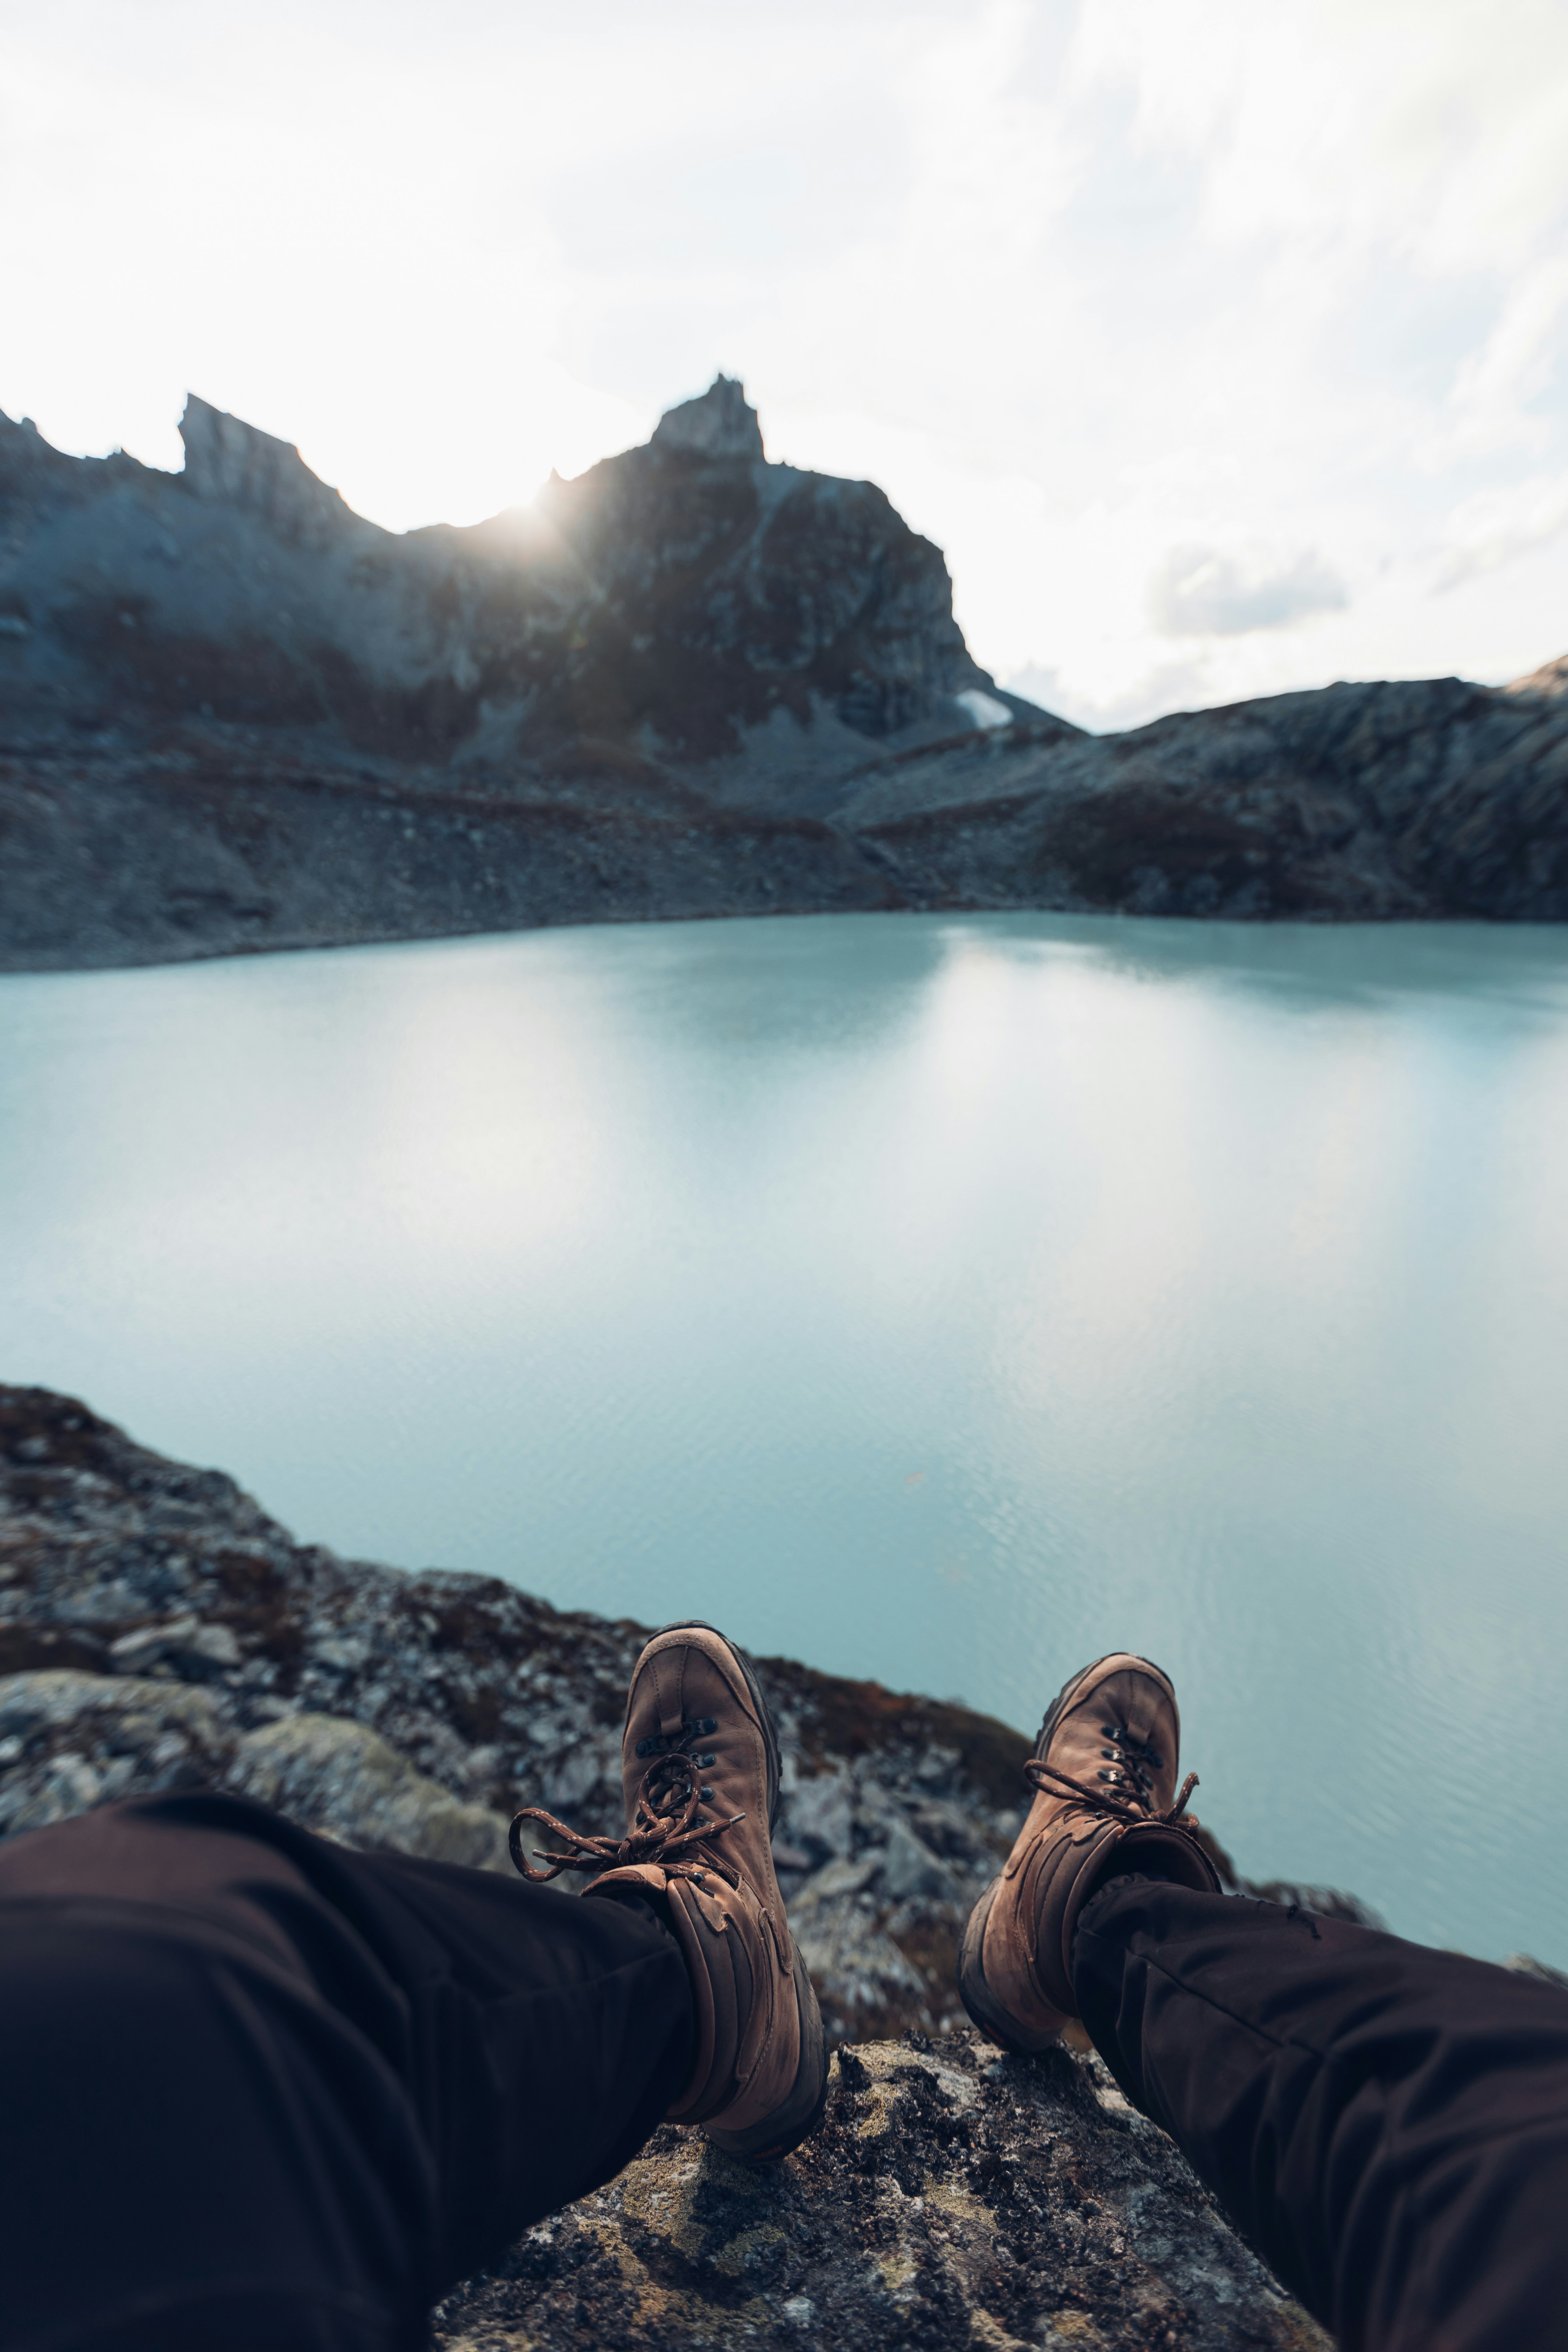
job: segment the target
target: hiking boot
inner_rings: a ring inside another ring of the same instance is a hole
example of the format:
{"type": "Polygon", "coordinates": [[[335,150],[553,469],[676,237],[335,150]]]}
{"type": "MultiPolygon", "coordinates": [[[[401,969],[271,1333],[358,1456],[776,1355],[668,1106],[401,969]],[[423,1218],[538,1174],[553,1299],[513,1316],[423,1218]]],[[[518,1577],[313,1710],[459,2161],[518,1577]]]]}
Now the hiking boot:
{"type": "Polygon", "coordinates": [[[1089,1894],[1111,1876],[1138,1871],[1202,1891],[1220,1892],[1219,1876],[1184,1811],[1197,1778],[1190,1774],[1178,1797],[1179,1715],[1173,1685],[1162,1669],[1130,1654],[1112,1654],[1073,1676],[1049,1707],[1024,1777],[1037,1793],[1004,1870],[981,1897],[968,1920],[960,1958],[960,1993],[970,2017],[986,2037],[1009,2051],[1034,2052],[1047,2046],[1077,2013],[1070,1971],[1072,1941],[1079,1914],[1089,1894]]]}
{"type": "Polygon", "coordinates": [[[724,2152],[751,2162],[783,2157],[816,2129],[826,2096],[827,2056],[816,2000],[786,1920],[771,1855],[771,1833],[779,1803],[779,1752],[772,1721],[748,1659],[714,1629],[695,1621],[665,1628],[645,1646],[632,1675],[622,1742],[627,1832],[624,1840],[582,1837],[540,1808],[523,1809],[511,1825],[511,1857],[524,1876],[540,1884],[568,1869],[595,1874],[586,1896],[640,1897],[665,1920],[686,1958],[693,1990],[696,2040],[693,2071],[666,2120],[699,2126],[724,2152]],[[549,1868],[534,1871],[521,1857],[523,1822],[539,1822],[568,1849],[535,1853],[549,1868]]]}

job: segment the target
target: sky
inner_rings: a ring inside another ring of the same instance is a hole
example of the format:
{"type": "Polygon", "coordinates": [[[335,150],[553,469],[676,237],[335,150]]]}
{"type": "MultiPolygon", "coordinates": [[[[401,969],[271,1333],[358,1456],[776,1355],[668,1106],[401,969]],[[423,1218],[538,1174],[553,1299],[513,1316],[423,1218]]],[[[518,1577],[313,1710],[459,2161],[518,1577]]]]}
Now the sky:
{"type": "Polygon", "coordinates": [[[1568,651],[1568,5],[1544,0],[0,0],[0,406],[67,450],[180,465],[177,421],[187,389],[288,440],[362,512],[392,529],[481,519],[634,442],[721,370],[743,377],[773,459],[875,481],[946,554],[970,649],[998,680],[1094,729],[1343,677],[1458,675],[1500,683],[1568,651]]]}

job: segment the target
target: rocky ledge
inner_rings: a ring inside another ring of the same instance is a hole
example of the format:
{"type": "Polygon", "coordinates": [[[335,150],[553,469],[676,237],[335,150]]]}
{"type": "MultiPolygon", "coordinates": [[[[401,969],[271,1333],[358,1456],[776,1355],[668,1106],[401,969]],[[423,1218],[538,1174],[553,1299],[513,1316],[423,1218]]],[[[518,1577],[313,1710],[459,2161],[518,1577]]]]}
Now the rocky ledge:
{"type": "Polygon", "coordinates": [[[989,2347],[989,2352],[1099,2352],[1099,2347],[1226,2352],[1241,2347],[1328,2352],[1329,2340],[1237,2238],[1163,2132],[1127,2106],[1098,2059],[1061,2050],[1039,2060],[1004,2058],[969,2032],[933,2042],[918,2034],[838,2049],[823,2129],[785,2163],[752,2172],[668,2126],[607,2189],[530,2231],[495,2272],[468,2282],[437,2314],[443,2352],[580,2352],[585,2346],[808,2347],[989,2347]]]}
{"type": "MultiPolygon", "coordinates": [[[[774,1659],[758,1662],[786,1756],[775,1852],[783,1887],[837,2047],[822,2133],[784,2165],[749,2172],[668,2127],[609,2189],[531,2231],[495,2271],[467,2283],[438,2314],[437,2341],[451,2352],[563,2352],[569,2347],[819,2346],[1303,2347],[1326,2342],[1237,2238],[1163,2134],[1128,2109],[1092,2052],[1063,2048],[1036,2061],[1001,2057],[974,2036],[956,2007],[952,1972],[963,1918],[1016,1831],[1026,1737],[984,1716],[774,1659]]],[[[226,1477],[153,1454],[75,1401],[40,1389],[0,1387],[0,1836],[138,1791],[209,1784],[260,1797],[339,1841],[505,1869],[507,1820],[518,1803],[542,1803],[593,1831],[617,1825],[619,1728],[626,1679],[646,1629],[557,1610],[499,1580],[446,1573],[406,1574],[298,1544],[226,1477]]],[[[1248,1890],[1358,1915],[1351,1898],[1279,1885],[1248,1890]]]]}

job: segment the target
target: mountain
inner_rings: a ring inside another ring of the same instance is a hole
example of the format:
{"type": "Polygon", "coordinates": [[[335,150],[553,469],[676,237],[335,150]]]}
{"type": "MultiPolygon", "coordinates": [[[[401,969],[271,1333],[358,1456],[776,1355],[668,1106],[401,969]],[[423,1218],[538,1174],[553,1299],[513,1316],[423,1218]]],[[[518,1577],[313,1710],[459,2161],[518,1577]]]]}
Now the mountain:
{"type": "Polygon", "coordinates": [[[10,620],[6,709],[12,725],[148,737],[207,723],[321,761],[368,755],[440,763],[457,775],[535,765],[546,777],[585,741],[680,765],[749,759],[802,776],[847,772],[882,742],[905,745],[972,725],[957,694],[996,689],[965,651],[940,551],[905,528],[879,489],[767,463],[757,419],[739,383],[721,377],[708,394],[668,413],[647,445],[606,460],[571,483],[553,476],[533,504],[468,530],[438,526],[397,536],[359,518],[286,445],[192,396],[182,421],[185,470],[166,476],[121,455],[99,462],[59,456],[28,425],[0,425],[0,483],[8,543],[0,601],[10,620]]]}
{"type": "Polygon", "coordinates": [[[355,515],[286,445],[192,396],[184,414],[184,471],[62,456],[28,424],[0,418],[0,966],[44,968],[605,919],[851,908],[1052,907],[1238,915],[1568,917],[1568,662],[1501,690],[1454,682],[1340,687],[1165,719],[1129,734],[1097,739],[998,688],[964,647],[941,551],[907,528],[879,488],[770,463],[742,385],[722,376],[634,447],[485,524],[392,534],[355,515]]]}

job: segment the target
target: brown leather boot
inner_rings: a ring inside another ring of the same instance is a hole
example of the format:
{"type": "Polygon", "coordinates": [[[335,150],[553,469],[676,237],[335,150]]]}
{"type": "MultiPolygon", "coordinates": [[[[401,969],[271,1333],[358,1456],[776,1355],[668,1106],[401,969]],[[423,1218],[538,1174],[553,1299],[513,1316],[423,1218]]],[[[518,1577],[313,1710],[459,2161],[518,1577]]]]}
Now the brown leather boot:
{"type": "Polygon", "coordinates": [[[582,1837],[539,1808],[523,1809],[511,1824],[511,1857],[524,1876],[540,1884],[568,1869],[597,1873],[586,1896],[639,1895],[665,1917],[687,1960],[693,1990],[697,2039],[692,2074],[666,2120],[698,2126],[725,2152],[752,2162],[784,2156],[816,2128],[826,2096],[827,2055],[816,1996],[788,1927],[772,1862],[771,1832],[778,1804],[779,1757],[773,1724],[748,1659],[714,1629],[694,1621],[664,1629],[646,1645],[633,1672],[622,1744],[627,1833],[624,1841],[582,1837]],[[521,1856],[521,1832],[525,1822],[542,1823],[568,1850],[535,1853],[549,1868],[534,1871],[521,1856]]]}
{"type": "Polygon", "coordinates": [[[1139,1870],[1203,1891],[1221,1892],[1218,1875],[1184,1812],[1197,1777],[1191,1774],[1176,1798],[1180,1726],[1173,1687],[1163,1670],[1131,1654],[1112,1654],[1072,1676],[1048,1710],[1024,1777],[1037,1793],[1004,1870],[982,1895],[967,1923],[960,1960],[960,1991],[968,2013],[985,2036],[1005,2048],[1027,2053],[1047,2047],[1077,2013],[1070,1975],[1071,1940],[1088,1895],[1110,1876],[1139,1870]]]}

